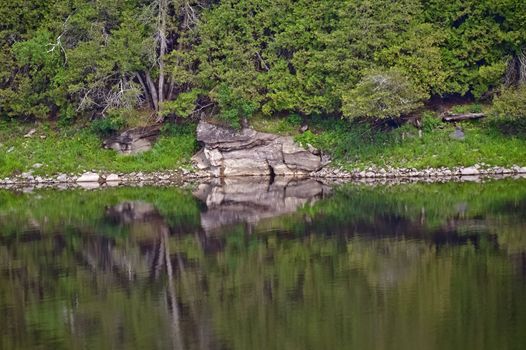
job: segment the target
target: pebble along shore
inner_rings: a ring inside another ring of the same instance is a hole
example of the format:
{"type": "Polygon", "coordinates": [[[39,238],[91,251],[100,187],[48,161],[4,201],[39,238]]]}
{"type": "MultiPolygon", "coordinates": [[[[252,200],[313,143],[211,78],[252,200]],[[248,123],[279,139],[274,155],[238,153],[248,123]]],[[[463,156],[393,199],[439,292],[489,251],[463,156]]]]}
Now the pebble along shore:
{"type": "MultiPolygon", "coordinates": [[[[38,176],[28,172],[9,178],[0,179],[0,187],[6,188],[30,185],[41,187],[59,187],[63,185],[70,187],[95,188],[109,186],[141,184],[160,185],[166,185],[181,184],[185,182],[204,180],[212,177],[209,172],[181,168],[175,170],[149,173],[135,172],[125,174],[100,172],[95,170],[81,174],[58,174],[54,176],[38,176]]],[[[488,177],[494,178],[507,177],[526,177],[526,167],[515,166],[509,167],[490,167],[483,164],[478,164],[470,167],[446,168],[431,168],[420,170],[408,168],[375,168],[371,167],[365,170],[346,170],[339,168],[327,167],[306,176],[322,181],[324,179],[339,180],[343,182],[361,180],[361,182],[382,182],[382,180],[406,180],[432,182],[458,180],[464,178],[471,181],[488,177]]]]}

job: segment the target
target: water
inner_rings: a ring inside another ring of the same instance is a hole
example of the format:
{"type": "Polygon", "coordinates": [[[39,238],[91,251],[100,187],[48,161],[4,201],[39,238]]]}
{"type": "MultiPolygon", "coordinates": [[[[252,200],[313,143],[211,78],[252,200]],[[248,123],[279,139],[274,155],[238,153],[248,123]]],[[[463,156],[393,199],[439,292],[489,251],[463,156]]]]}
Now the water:
{"type": "Polygon", "coordinates": [[[371,186],[354,184],[332,187],[315,182],[247,182],[231,180],[224,184],[205,184],[188,189],[166,188],[121,188],[90,191],[35,190],[32,194],[0,190],[0,349],[523,349],[526,345],[526,180],[508,180],[477,183],[416,184],[371,186]]]}

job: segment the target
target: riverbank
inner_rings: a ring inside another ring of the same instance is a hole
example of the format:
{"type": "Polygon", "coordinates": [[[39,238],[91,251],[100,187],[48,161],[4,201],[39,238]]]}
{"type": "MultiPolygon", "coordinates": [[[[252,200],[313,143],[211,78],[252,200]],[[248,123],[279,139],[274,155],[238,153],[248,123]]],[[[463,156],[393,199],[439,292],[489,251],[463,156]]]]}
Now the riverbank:
{"type": "MultiPolygon", "coordinates": [[[[243,177],[248,181],[259,181],[266,178],[269,183],[275,182],[292,181],[307,179],[312,179],[322,182],[328,181],[334,183],[358,182],[365,183],[388,183],[421,182],[431,183],[442,182],[480,182],[490,179],[519,178],[526,178],[526,167],[515,166],[510,168],[498,167],[484,167],[478,165],[471,167],[462,167],[453,169],[441,168],[437,169],[431,168],[420,170],[403,168],[399,169],[388,168],[384,169],[372,168],[365,170],[348,171],[340,168],[327,167],[317,172],[312,173],[305,177],[243,177]]],[[[21,175],[8,178],[0,179],[0,188],[22,188],[26,187],[65,188],[78,187],[88,189],[104,187],[148,185],[161,186],[180,185],[185,183],[215,181],[225,181],[225,179],[212,177],[209,173],[193,169],[189,170],[181,168],[177,170],[161,172],[144,173],[140,172],[127,174],[86,172],[82,174],[60,174],[56,176],[34,176],[30,173],[25,173],[21,175]]]]}
{"type": "MultiPolygon", "coordinates": [[[[463,139],[454,139],[451,134],[456,130],[453,125],[442,123],[435,118],[424,117],[421,132],[409,124],[390,130],[375,130],[361,124],[352,124],[336,119],[310,118],[306,123],[296,116],[281,118],[254,118],[250,123],[256,130],[291,136],[299,143],[306,146],[313,145],[331,158],[330,166],[309,175],[315,178],[332,178],[355,179],[365,178],[448,177],[482,175],[520,174],[526,172],[526,137],[521,134],[506,133],[491,123],[477,121],[462,123],[463,139]],[[308,130],[300,130],[303,124],[308,130]]],[[[159,138],[151,150],[137,155],[121,155],[113,150],[102,148],[102,137],[91,129],[80,125],[61,126],[57,124],[45,124],[0,122],[0,184],[76,183],[83,174],[96,173],[99,177],[91,182],[105,183],[108,177],[125,183],[132,182],[203,178],[211,175],[192,167],[191,158],[198,148],[194,123],[179,125],[166,124],[162,129],[159,138]]]]}

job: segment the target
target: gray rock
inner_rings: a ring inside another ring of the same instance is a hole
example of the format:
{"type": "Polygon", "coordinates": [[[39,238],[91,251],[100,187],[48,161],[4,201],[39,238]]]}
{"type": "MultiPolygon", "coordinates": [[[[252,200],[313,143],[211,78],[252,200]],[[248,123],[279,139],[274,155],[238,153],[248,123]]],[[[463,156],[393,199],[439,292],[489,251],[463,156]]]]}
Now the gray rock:
{"type": "Polygon", "coordinates": [[[44,164],[39,163],[35,163],[32,167],[36,169],[38,169],[44,166],[42,165],[44,164]]]}
{"type": "Polygon", "coordinates": [[[59,183],[63,183],[68,182],[68,176],[64,174],[60,174],[56,179],[59,183]]]}
{"type": "Polygon", "coordinates": [[[120,181],[120,179],[119,175],[115,174],[109,174],[106,178],[106,182],[116,182],[120,181]]]}
{"type": "Polygon", "coordinates": [[[479,175],[480,173],[480,171],[475,167],[466,167],[468,168],[464,168],[460,169],[460,175],[465,176],[479,175]]]}
{"type": "Polygon", "coordinates": [[[322,157],[319,151],[311,146],[307,149],[297,145],[292,137],[258,132],[249,128],[245,128],[239,131],[201,121],[197,129],[197,140],[204,144],[204,148],[193,157],[194,164],[201,170],[207,170],[215,177],[238,176],[300,175],[305,176],[323,167],[322,157]]]}
{"type": "Polygon", "coordinates": [[[465,139],[465,135],[461,128],[460,127],[456,127],[454,132],[449,135],[451,139],[458,140],[463,140],[465,139]]]}
{"type": "Polygon", "coordinates": [[[89,172],[82,174],[76,181],[76,182],[81,183],[87,183],[91,182],[93,183],[97,183],[100,181],[100,177],[99,174],[90,172],[89,172]]]}
{"type": "Polygon", "coordinates": [[[151,126],[149,127],[143,127],[127,130],[119,135],[108,138],[103,143],[104,147],[107,148],[113,149],[118,152],[124,154],[138,154],[150,150],[160,133],[160,126],[151,126]]]}

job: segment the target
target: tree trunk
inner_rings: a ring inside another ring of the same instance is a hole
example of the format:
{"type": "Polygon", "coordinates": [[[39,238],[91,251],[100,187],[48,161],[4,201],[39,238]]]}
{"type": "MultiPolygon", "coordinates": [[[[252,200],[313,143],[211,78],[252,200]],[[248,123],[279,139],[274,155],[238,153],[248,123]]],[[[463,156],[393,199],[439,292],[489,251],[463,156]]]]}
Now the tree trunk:
{"type": "Polygon", "coordinates": [[[153,107],[156,112],[158,112],[159,111],[158,98],[156,87],[150,76],[149,71],[145,73],[146,80],[153,103],[153,107]]]}
{"type": "Polygon", "coordinates": [[[148,102],[148,103],[152,109],[155,109],[155,105],[151,95],[149,91],[150,90],[139,72],[136,75],[137,79],[141,85],[144,92],[145,97],[148,102]]]}
{"type": "Polygon", "coordinates": [[[159,46],[159,56],[158,60],[159,70],[158,93],[158,108],[163,103],[164,99],[164,60],[164,56],[167,50],[166,31],[167,4],[167,0],[159,0],[159,17],[158,24],[159,46]]]}

